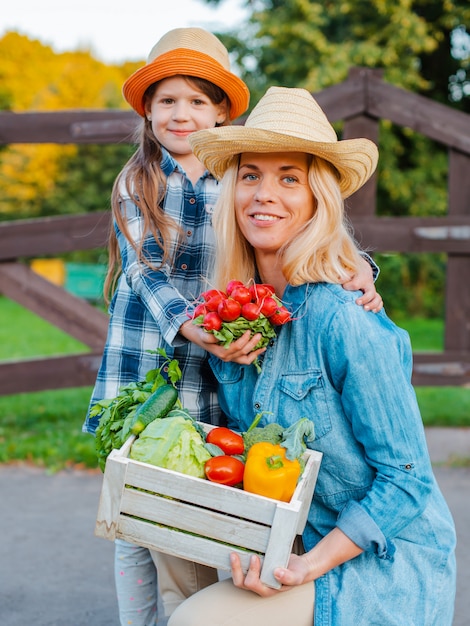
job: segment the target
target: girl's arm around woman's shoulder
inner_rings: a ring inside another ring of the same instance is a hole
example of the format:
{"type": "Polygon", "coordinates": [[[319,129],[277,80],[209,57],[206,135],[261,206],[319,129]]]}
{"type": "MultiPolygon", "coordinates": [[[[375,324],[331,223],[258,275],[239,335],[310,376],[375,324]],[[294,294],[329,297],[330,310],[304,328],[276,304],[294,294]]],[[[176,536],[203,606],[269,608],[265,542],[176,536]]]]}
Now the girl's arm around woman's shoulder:
{"type": "Polygon", "coordinates": [[[365,311],[371,311],[377,314],[383,307],[383,301],[375,286],[375,281],[379,273],[379,268],[368,255],[364,254],[361,257],[361,264],[357,273],[349,279],[342,283],[343,288],[350,291],[362,291],[363,295],[356,299],[356,304],[364,307],[365,311]]]}

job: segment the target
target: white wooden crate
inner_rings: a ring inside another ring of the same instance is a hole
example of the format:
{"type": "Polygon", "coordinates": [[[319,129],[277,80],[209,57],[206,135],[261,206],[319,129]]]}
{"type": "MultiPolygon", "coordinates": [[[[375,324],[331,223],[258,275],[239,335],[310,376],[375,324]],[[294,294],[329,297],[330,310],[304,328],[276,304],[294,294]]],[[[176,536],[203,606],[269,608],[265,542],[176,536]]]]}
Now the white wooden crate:
{"type": "Polygon", "coordinates": [[[303,532],[306,522],[322,456],[319,452],[307,450],[305,454],[305,468],[291,501],[287,503],[246,492],[239,488],[229,487],[129,459],[128,455],[135,437],[130,437],[121,449],[111,451],[106,464],[95,530],[95,535],[111,540],[118,538],[152,549],[211,566],[218,569],[230,571],[230,555],[233,551],[240,556],[242,567],[247,571],[251,553],[258,554],[262,562],[261,580],[268,586],[278,589],[279,585],[273,575],[273,568],[287,565],[295,537],[303,532]]]}

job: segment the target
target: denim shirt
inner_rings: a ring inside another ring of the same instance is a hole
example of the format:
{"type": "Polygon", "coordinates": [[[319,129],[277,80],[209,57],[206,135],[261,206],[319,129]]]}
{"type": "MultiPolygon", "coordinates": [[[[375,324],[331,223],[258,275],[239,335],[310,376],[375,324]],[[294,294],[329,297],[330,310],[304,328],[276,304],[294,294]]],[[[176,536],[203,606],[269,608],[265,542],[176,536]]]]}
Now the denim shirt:
{"type": "Polygon", "coordinates": [[[294,320],[280,328],[277,337],[264,354],[261,373],[257,374],[254,366],[243,366],[209,358],[218,382],[221,407],[228,417],[228,427],[245,431],[257,413],[265,412],[262,423],[277,421],[286,427],[303,417],[312,419],[316,437],[309,447],[324,453],[303,540],[307,551],[337,525],[364,553],[327,573],[315,581],[315,626],[379,625],[384,626],[451,626],[455,589],[455,530],[451,515],[434,477],[427,448],[423,426],[411,380],[412,356],[408,335],[388,318],[384,311],[374,315],[354,303],[358,295],[333,284],[318,283],[286,288],[283,300],[293,313],[294,320]]]}

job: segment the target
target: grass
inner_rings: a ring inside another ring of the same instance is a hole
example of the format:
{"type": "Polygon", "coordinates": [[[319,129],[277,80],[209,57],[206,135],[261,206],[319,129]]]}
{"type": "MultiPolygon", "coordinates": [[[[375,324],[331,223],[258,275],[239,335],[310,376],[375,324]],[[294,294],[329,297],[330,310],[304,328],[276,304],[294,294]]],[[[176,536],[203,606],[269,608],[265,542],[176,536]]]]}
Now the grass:
{"type": "MultiPolygon", "coordinates": [[[[70,466],[97,468],[93,437],[82,433],[81,428],[87,409],[92,390],[88,387],[70,389],[0,396],[0,463],[26,461],[53,471],[70,466]]],[[[87,347],[17,304],[0,296],[0,318],[9,322],[0,327],[0,361],[85,352],[87,347]]]]}
{"type": "Polygon", "coordinates": [[[2,417],[0,425],[0,463],[24,461],[46,468],[52,472],[72,466],[84,469],[97,468],[94,438],[81,432],[81,428],[86,412],[92,388],[78,388],[62,390],[39,392],[0,397],[0,413],[2,417]]]}
{"type": "MultiPolygon", "coordinates": [[[[55,471],[71,466],[92,469],[97,468],[93,437],[83,434],[81,430],[92,389],[87,387],[63,390],[46,391],[0,397],[0,463],[27,462],[55,471]]],[[[74,353],[88,351],[85,346],[33,314],[7,299],[0,297],[0,318],[9,321],[0,331],[0,360],[74,353]]],[[[442,387],[417,387],[416,391],[425,426],[470,426],[470,390],[464,388],[442,387]]],[[[437,351],[443,348],[443,323],[439,320],[397,320],[396,322],[410,333],[414,351],[437,351]]]]}
{"type": "MultiPolygon", "coordinates": [[[[458,387],[416,387],[416,393],[424,424],[428,426],[455,427],[470,426],[470,389],[458,387]]],[[[431,351],[436,352],[443,350],[444,338],[444,326],[442,320],[434,319],[426,320],[418,318],[409,320],[400,319],[395,322],[409,332],[414,351],[421,352],[431,351]]]]}

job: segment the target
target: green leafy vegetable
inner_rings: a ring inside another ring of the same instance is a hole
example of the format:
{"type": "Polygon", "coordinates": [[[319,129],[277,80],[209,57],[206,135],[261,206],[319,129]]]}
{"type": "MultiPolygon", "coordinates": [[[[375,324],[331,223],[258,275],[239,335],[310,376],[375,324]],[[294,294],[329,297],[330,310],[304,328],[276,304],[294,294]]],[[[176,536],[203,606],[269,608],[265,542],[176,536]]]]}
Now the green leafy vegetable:
{"type": "Polygon", "coordinates": [[[270,423],[263,427],[256,427],[249,431],[243,434],[243,437],[245,445],[245,455],[253,445],[260,442],[268,442],[273,444],[277,444],[281,443],[283,434],[283,429],[281,425],[277,423],[270,423]]]}
{"type": "Polygon", "coordinates": [[[158,349],[150,352],[158,354],[165,359],[161,367],[148,371],[144,381],[132,382],[122,387],[116,397],[98,401],[91,407],[90,417],[99,416],[99,424],[95,433],[95,444],[99,467],[104,472],[106,460],[112,449],[117,449],[122,446],[131,433],[131,427],[137,408],[146,401],[158,387],[168,384],[168,380],[162,374],[163,368],[167,368],[168,378],[173,386],[181,377],[181,371],[177,360],[168,358],[164,349],[158,349]]]}
{"type": "Polygon", "coordinates": [[[187,413],[183,416],[184,410],[179,409],[170,411],[164,419],[151,422],[134,442],[130,451],[129,458],[179,472],[196,477],[205,478],[204,465],[211,455],[206,448],[204,439],[196,427],[194,422],[187,413]]]}
{"type": "Polygon", "coordinates": [[[287,449],[286,456],[289,460],[293,460],[302,456],[307,448],[306,444],[314,441],[315,437],[315,431],[313,422],[305,417],[298,420],[283,432],[281,445],[287,449]]]}
{"type": "Polygon", "coordinates": [[[245,456],[253,444],[260,442],[265,442],[282,445],[287,450],[286,456],[289,460],[300,459],[304,453],[307,447],[307,443],[312,442],[315,438],[315,434],[314,425],[312,421],[305,417],[298,420],[286,429],[276,422],[272,422],[260,427],[258,425],[262,417],[266,412],[260,412],[255,417],[252,423],[246,432],[242,433],[245,445],[245,456]]]}
{"type": "MultiPolygon", "coordinates": [[[[265,317],[261,315],[255,320],[248,320],[242,317],[237,318],[234,322],[224,322],[221,329],[212,331],[214,335],[223,346],[227,347],[235,340],[240,337],[249,329],[252,335],[258,333],[262,334],[260,340],[254,349],[258,349],[267,345],[271,339],[276,337],[275,331],[270,321],[265,317]]],[[[198,324],[198,318],[193,322],[198,324]]]]}

